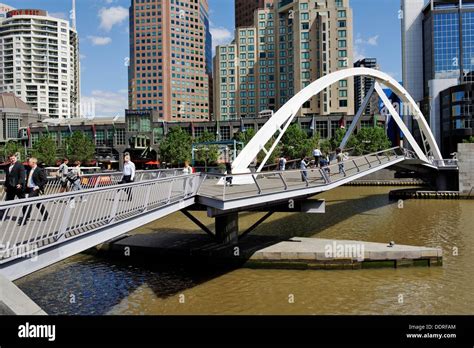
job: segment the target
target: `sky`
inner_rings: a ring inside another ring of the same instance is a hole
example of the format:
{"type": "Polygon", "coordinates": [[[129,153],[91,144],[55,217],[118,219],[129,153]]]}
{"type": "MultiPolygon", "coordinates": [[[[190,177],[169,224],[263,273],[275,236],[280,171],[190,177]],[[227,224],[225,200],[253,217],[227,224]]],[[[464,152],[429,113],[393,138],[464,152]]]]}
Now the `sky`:
{"type": "MultiPolygon", "coordinates": [[[[123,115],[128,103],[127,90],[128,86],[129,34],[128,10],[131,0],[76,0],[77,12],[77,28],[80,39],[81,69],[81,101],[86,102],[94,100],[97,116],[110,116],[123,115]]],[[[354,58],[373,57],[378,59],[381,70],[401,81],[401,39],[399,14],[400,4],[399,0],[350,0],[354,18],[354,58]]],[[[232,41],[234,33],[234,0],[209,0],[213,45],[224,44],[232,41]]],[[[0,0],[5,4],[18,8],[45,9],[53,16],[68,19],[72,4],[72,0],[0,0]]]]}

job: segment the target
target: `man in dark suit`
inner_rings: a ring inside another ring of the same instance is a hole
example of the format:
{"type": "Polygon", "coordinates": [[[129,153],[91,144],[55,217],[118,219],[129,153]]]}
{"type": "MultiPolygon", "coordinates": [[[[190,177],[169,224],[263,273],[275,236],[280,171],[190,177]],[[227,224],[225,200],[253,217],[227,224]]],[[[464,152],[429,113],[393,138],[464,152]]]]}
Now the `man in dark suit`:
{"type": "Polygon", "coordinates": [[[23,165],[18,161],[16,155],[10,155],[9,158],[10,162],[10,166],[6,169],[6,177],[4,185],[6,193],[6,201],[10,201],[15,199],[16,196],[20,199],[25,198],[24,190],[25,186],[25,169],[23,165]]]}
{"type": "MultiPolygon", "coordinates": [[[[28,194],[28,198],[32,198],[37,197],[44,192],[44,188],[47,183],[47,177],[45,171],[41,168],[38,167],[36,158],[30,158],[29,162],[30,170],[27,177],[26,184],[26,190],[28,194]]],[[[45,206],[41,203],[37,203],[35,208],[39,209],[42,215],[43,221],[47,221],[49,214],[46,210],[45,206]]],[[[26,215],[24,211],[24,217],[19,221],[19,225],[23,225],[27,223],[30,218],[32,207],[31,205],[27,207],[26,215]]]]}

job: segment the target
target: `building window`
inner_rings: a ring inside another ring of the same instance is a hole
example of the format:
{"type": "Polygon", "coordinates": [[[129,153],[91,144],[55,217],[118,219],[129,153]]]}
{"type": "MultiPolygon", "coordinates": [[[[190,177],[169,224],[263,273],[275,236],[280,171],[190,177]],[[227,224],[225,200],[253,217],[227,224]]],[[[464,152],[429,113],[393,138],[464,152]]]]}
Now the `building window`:
{"type": "Polygon", "coordinates": [[[116,145],[121,146],[122,144],[122,146],[126,145],[125,142],[125,129],[116,129],[115,133],[116,139],[116,145]]]}
{"type": "Polygon", "coordinates": [[[325,121],[316,121],[316,131],[322,139],[327,139],[328,137],[328,131],[327,122],[325,121]]]}
{"type": "Polygon", "coordinates": [[[10,139],[17,139],[19,135],[19,120],[17,119],[7,119],[7,138],[10,139]]]}
{"type": "Polygon", "coordinates": [[[99,146],[104,146],[105,144],[105,131],[103,130],[97,130],[96,133],[96,145],[99,146]]]}

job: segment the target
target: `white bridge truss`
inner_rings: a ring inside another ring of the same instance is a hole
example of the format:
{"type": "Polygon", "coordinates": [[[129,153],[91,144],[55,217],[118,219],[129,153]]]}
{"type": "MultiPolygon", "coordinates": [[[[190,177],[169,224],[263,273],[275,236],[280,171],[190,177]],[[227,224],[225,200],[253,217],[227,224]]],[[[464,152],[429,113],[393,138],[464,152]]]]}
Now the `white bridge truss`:
{"type": "Polygon", "coordinates": [[[386,107],[408,142],[420,160],[430,163],[434,160],[443,160],[435,139],[421,111],[416,103],[406,90],[394,79],[381,71],[365,68],[351,68],[332,73],[317,80],[299,92],[275,113],[258,132],[242,151],[232,164],[232,174],[239,174],[250,173],[249,166],[261,151],[267,154],[256,172],[260,172],[301,108],[306,102],[333,84],[350,77],[363,76],[375,78],[374,86],[367,95],[344,139],[341,145],[343,148],[356,127],[371,96],[375,91],[381,97],[386,107]],[[417,143],[398,112],[394,108],[382,89],[381,84],[389,87],[402,101],[410,110],[410,114],[418,124],[423,142],[423,150],[417,143]],[[277,136],[272,146],[268,150],[266,146],[270,140],[277,136]]]}

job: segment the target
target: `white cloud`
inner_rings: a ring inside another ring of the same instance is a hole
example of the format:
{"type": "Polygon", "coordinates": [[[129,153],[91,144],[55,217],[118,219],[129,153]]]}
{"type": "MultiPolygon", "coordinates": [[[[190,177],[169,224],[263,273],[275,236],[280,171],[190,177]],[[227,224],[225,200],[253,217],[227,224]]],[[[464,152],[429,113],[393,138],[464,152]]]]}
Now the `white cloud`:
{"type": "Polygon", "coordinates": [[[109,117],[113,117],[117,115],[123,115],[125,110],[128,106],[128,90],[124,89],[120,89],[122,90],[115,91],[93,90],[90,95],[85,95],[81,96],[81,104],[88,105],[94,105],[95,111],[94,113],[96,117],[106,116],[109,117]]]}
{"type": "Polygon", "coordinates": [[[81,60],[86,59],[87,56],[83,54],[80,54],[80,58],[81,60]]]}
{"type": "Polygon", "coordinates": [[[211,31],[213,42],[213,50],[216,46],[220,45],[224,45],[227,44],[231,42],[233,38],[233,33],[229,30],[227,28],[221,27],[211,27],[210,31],[211,31]]]}
{"type": "Polygon", "coordinates": [[[88,37],[88,38],[92,43],[95,46],[102,46],[110,44],[112,41],[113,40],[109,37],[108,37],[89,36],[88,37]]]}
{"type": "Polygon", "coordinates": [[[68,19],[66,13],[62,12],[52,12],[48,14],[52,17],[53,17],[66,20],[68,19]]]}
{"type": "Polygon", "coordinates": [[[125,7],[119,6],[114,7],[106,8],[101,8],[98,15],[101,21],[100,28],[106,31],[110,31],[114,26],[122,23],[128,18],[129,12],[125,7]]]}
{"type": "Polygon", "coordinates": [[[366,39],[362,38],[360,34],[358,34],[356,41],[355,39],[355,44],[362,45],[364,45],[377,46],[378,44],[379,35],[377,35],[370,37],[366,39]]]}
{"type": "Polygon", "coordinates": [[[367,39],[363,38],[361,34],[359,32],[354,42],[353,57],[354,61],[356,61],[367,57],[366,48],[366,47],[371,46],[378,46],[379,35],[375,35],[367,38],[367,39]]]}

